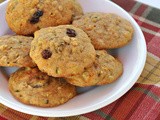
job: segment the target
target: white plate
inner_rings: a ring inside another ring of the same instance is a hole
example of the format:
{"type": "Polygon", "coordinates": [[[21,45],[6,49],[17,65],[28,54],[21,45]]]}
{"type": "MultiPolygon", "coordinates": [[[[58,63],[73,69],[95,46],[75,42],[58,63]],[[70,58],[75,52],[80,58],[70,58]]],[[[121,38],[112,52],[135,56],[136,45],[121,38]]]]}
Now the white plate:
{"type": "MultiPolygon", "coordinates": [[[[5,105],[15,110],[34,115],[52,117],[57,117],[70,116],[77,115],[90,112],[103,107],[111,103],[119,98],[129,90],[134,84],[136,82],[142,71],[145,63],[146,57],[146,46],[144,37],[141,30],[137,24],[131,16],[121,8],[115,4],[107,0],[79,0],[79,1],[82,6],[84,10],[84,12],[106,12],[115,13],[129,20],[134,27],[135,32],[134,35],[132,42],[127,46],[123,48],[112,51],[112,53],[117,55],[117,56],[123,63],[124,67],[124,71],[123,75],[119,78],[120,79],[112,84],[93,88],[93,89],[84,88],[80,90],[85,91],[65,104],[57,107],[51,108],[43,108],[35,107],[23,104],[14,99],[12,95],[10,93],[7,87],[7,78],[3,76],[0,71],[0,102],[5,105]]],[[[11,33],[6,23],[5,18],[5,9],[8,2],[6,1],[0,5],[0,36],[9,33],[11,33]]],[[[9,73],[13,71],[13,69],[9,69],[9,73]]],[[[3,71],[5,70],[1,68],[2,72],[3,71]]],[[[6,72],[8,72],[8,69],[7,70],[6,72]]]]}

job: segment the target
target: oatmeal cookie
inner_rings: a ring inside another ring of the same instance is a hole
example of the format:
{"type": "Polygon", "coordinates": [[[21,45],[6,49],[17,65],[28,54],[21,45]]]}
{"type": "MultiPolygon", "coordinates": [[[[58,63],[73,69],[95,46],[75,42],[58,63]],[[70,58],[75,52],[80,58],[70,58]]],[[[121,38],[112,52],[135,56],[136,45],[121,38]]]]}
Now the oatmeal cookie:
{"type": "Polygon", "coordinates": [[[20,69],[11,75],[9,81],[9,89],[13,96],[21,102],[27,104],[42,107],[50,107],[57,106],[63,104],[68,101],[76,95],[76,91],[75,86],[71,85],[61,78],[56,78],[48,76],[47,74],[40,71],[39,70],[38,68],[20,68],[20,69]]]}
{"type": "Polygon", "coordinates": [[[69,82],[71,84],[82,87],[97,85],[103,85],[111,83],[118,79],[122,74],[123,70],[123,67],[121,62],[110,55],[104,50],[97,50],[96,53],[96,60],[92,66],[88,68],[86,68],[82,74],[77,75],[66,78],[67,82],[69,82]]]}
{"type": "Polygon", "coordinates": [[[72,15],[73,15],[77,14],[80,9],[76,9],[77,7],[76,1],[72,0],[10,0],[7,7],[6,14],[6,20],[9,26],[15,33],[23,35],[27,35],[32,34],[36,31],[42,28],[53,26],[68,24],[70,24],[72,21],[72,15]]]}
{"type": "Polygon", "coordinates": [[[95,60],[95,50],[89,38],[86,33],[82,30],[71,25],[60,25],[62,26],[54,27],[44,28],[34,33],[35,37],[31,44],[31,48],[30,55],[41,71],[45,72],[54,77],[66,77],[72,75],[78,74],[83,72],[84,68],[92,65],[92,64],[95,60]]]}
{"type": "Polygon", "coordinates": [[[74,0],[72,1],[76,4],[75,5],[73,9],[73,13],[72,18],[73,16],[72,20],[73,19],[76,17],[80,16],[84,14],[81,6],[77,1],[78,0],[74,0]]]}
{"type": "Polygon", "coordinates": [[[133,34],[134,30],[130,22],[129,22],[125,19],[115,14],[107,13],[88,13],[83,16],[79,17],[73,21],[73,25],[82,29],[86,32],[91,39],[93,46],[94,44],[95,49],[108,49],[119,48],[124,46],[128,44],[132,39],[133,34]]]}
{"type": "Polygon", "coordinates": [[[29,55],[30,48],[31,44],[31,42],[33,39],[32,37],[28,37],[16,35],[7,35],[5,36],[1,36],[0,39],[0,66],[11,67],[33,67],[37,65],[32,61],[32,60],[29,55]]]}

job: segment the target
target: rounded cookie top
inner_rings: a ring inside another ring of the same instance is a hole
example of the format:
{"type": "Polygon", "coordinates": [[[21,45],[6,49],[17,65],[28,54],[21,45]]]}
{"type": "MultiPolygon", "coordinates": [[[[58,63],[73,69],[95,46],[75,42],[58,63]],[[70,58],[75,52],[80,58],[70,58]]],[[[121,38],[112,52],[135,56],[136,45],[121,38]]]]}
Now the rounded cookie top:
{"type": "Polygon", "coordinates": [[[120,77],[123,71],[123,68],[122,63],[110,55],[104,50],[97,50],[96,53],[96,60],[92,66],[85,69],[83,73],[78,75],[72,76],[65,79],[70,83],[74,85],[83,87],[88,86],[98,85],[102,85],[106,84],[111,83],[116,80],[120,77]]]}
{"type": "Polygon", "coordinates": [[[76,4],[74,0],[10,0],[7,7],[6,18],[8,24],[11,29],[18,34],[25,35],[33,34],[36,31],[42,28],[43,28],[51,26],[55,26],[60,25],[67,24],[71,23],[72,19],[72,15],[76,13],[75,12],[76,4]]]}
{"type": "Polygon", "coordinates": [[[76,91],[75,86],[71,85],[61,78],[54,78],[49,76],[45,73],[43,73],[37,68],[20,68],[20,69],[11,75],[9,81],[9,89],[13,96],[21,102],[23,103],[41,107],[51,107],[63,104],[68,101],[76,95],[76,91]]]}
{"type": "Polygon", "coordinates": [[[73,13],[72,17],[74,17],[71,19],[76,19],[74,18],[82,15],[83,15],[83,11],[81,5],[76,1],[78,0],[73,0],[73,1],[75,4],[73,9],[73,13]]]}
{"type": "Polygon", "coordinates": [[[31,48],[30,55],[41,71],[45,72],[52,76],[57,77],[66,77],[72,75],[78,74],[83,72],[84,68],[92,65],[92,64],[95,60],[95,50],[88,37],[86,33],[82,30],[71,25],[61,25],[63,26],[45,28],[35,32],[35,37],[31,44],[31,48]]]}
{"type": "Polygon", "coordinates": [[[91,39],[93,46],[94,44],[95,49],[107,49],[118,48],[123,46],[129,43],[132,39],[133,33],[134,31],[132,26],[130,22],[129,22],[125,19],[117,15],[109,13],[88,13],[83,16],[79,17],[73,21],[73,25],[82,29],[86,32],[91,39]]]}
{"type": "Polygon", "coordinates": [[[32,61],[32,60],[29,55],[30,48],[31,42],[33,39],[32,37],[28,37],[16,35],[12,36],[11,35],[7,35],[5,36],[1,36],[0,39],[0,66],[13,67],[13,66],[16,67],[32,67],[37,65],[32,61]]]}

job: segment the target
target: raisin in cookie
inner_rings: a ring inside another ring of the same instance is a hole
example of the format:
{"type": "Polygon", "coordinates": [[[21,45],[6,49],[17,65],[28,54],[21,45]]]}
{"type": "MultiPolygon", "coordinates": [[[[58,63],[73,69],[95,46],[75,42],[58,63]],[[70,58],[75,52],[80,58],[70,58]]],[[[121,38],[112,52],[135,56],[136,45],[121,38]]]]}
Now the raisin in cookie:
{"type": "Polygon", "coordinates": [[[32,67],[37,65],[32,61],[32,60],[29,55],[30,48],[31,42],[33,39],[32,37],[28,37],[16,35],[12,36],[11,35],[7,35],[5,36],[1,36],[0,39],[0,66],[13,67],[13,66],[20,67],[32,67]]]}
{"type": "Polygon", "coordinates": [[[72,84],[78,86],[82,87],[89,86],[98,85],[102,85],[106,84],[111,83],[116,80],[120,77],[123,71],[123,67],[121,62],[110,55],[104,50],[97,50],[96,53],[96,60],[92,66],[88,68],[86,68],[82,74],[73,76],[66,78],[67,81],[72,84]]]}
{"type": "Polygon", "coordinates": [[[95,60],[95,50],[89,38],[86,33],[82,30],[71,25],[60,25],[62,26],[54,27],[44,28],[38,31],[36,31],[34,35],[35,35],[34,39],[31,44],[31,48],[30,55],[41,71],[45,72],[52,76],[57,77],[66,77],[72,75],[78,74],[83,72],[84,68],[88,66],[91,66],[92,64],[95,60]]]}
{"type": "Polygon", "coordinates": [[[74,13],[77,13],[77,2],[76,4],[74,0],[10,0],[7,7],[6,18],[7,22],[9,26],[15,33],[23,35],[27,35],[32,34],[37,30],[38,30],[41,28],[52,26],[62,25],[71,23],[72,19],[72,15],[77,15],[74,13]]]}
{"type": "Polygon", "coordinates": [[[63,104],[72,98],[76,95],[76,91],[75,86],[71,85],[61,78],[54,78],[49,76],[45,73],[43,73],[37,68],[20,68],[20,69],[11,75],[9,81],[9,89],[13,96],[21,102],[23,103],[41,107],[51,107],[63,104]]]}
{"type": "Polygon", "coordinates": [[[73,21],[73,25],[82,29],[86,32],[91,39],[93,46],[94,44],[95,49],[107,49],[118,48],[127,45],[132,39],[133,33],[134,31],[132,26],[128,21],[117,15],[108,13],[88,13],[83,16],[79,17],[73,21]]]}

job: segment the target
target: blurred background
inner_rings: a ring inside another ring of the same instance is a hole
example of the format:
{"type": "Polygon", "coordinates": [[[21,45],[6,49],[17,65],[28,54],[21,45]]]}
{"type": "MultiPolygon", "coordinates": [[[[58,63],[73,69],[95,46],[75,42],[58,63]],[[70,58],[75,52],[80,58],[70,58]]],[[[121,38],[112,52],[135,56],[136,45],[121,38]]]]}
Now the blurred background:
{"type": "Polygon", "coordinates": [[[148,5],[156,8],[160,8],[160,0],[135,0],[141,2],[148,5]]]}

